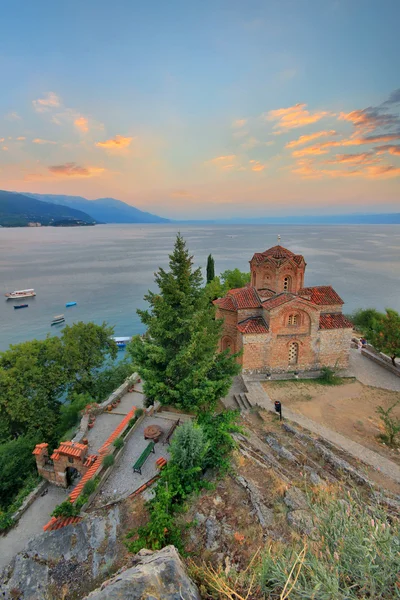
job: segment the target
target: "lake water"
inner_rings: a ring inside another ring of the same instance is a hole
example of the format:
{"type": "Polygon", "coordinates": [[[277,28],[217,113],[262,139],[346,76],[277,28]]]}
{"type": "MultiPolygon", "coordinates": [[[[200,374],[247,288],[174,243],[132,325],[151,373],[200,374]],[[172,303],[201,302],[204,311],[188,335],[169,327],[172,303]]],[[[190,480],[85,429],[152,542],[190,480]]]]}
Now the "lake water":
{"type": "Polygon", "coordinates": [[[99,324],[105,321],[115,326],[115,335],[124,336],[142,333],[144,329],[135,310],[145,306],[143,297],[148,289],[155,289],[154,273],[160,266],[167,267],[176,234],[179,229],[187,241],[196,265],[204,268],[209,252],[215,257],[216,273],[236,267],[248,271],[248,263],[254,252],[261,252],[277,243],[277,235],[281,234],[281,244],[294,252],[303,254],[307,263],[305,285],[332,285],[345,302],[344,312],[349,312],[358,307],[375,307],[382,310],[387,306],[400,311],[400,227],[395,225],[364,226],[269,226],[157,225],[102,225],[88,228],[28,228],[0,229],[0,294],[18,289],[35,288],[37,297],[26,301],[29,305],[27,309],[13,310],[14,301],[0,300],[0,350],[6,350],[9,344],[58,333],[49,325],[54,315],[65,313],[67,323],[91,320],[99,324]],[[64,303],[75,300],[78,306],[67,309],[64,303]]]}

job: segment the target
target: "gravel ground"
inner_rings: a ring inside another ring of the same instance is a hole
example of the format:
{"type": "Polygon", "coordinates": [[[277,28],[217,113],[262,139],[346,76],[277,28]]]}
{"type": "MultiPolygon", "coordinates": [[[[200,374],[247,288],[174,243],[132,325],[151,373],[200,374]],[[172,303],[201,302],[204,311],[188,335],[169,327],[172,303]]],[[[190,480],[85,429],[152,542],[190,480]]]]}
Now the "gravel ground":
{"type": "Polygon", "coordinates": [[[30,539],[39,534],[43,533],[43,526],[49,521],[51,513],[58,504],[65,500],[69,492],[61,488],[49,484],[47,488],[48,492],[43,496],[39,496],[25,512],[22,516],[17,525],[13,528],[5,535],[0,537],[0,570],[9,563],[13,556],[24,549],[30,539]]]}
{"type": "Polygon", "coordinates": [[[146,417],[127,441],[119,463],[113,470],[110,476],[103,486],[96,500],[96,507],[105,504],[134,491],[158,473],[155,463],[158,458],[163,457],[169,459],[168,445],[163,445],[163,439],[172,424],[172,421],[156,417],[146,417]],[[160,440],[155,446],[155,454],[150,454],[142,469],[142,475],[133,472],[133,465],[147,446],[150,441],[144,439],[144,428],[155,423],[163,429],[163,435],[160,440]]]}

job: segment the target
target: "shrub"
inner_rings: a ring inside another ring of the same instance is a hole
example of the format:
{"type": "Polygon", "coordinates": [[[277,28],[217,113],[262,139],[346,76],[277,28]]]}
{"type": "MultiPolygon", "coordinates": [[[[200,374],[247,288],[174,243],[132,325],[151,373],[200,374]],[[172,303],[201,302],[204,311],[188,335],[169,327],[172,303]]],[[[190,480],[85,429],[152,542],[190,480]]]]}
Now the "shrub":
{"type": "Polygon", "coordinates": [[[78,512],[78,515],[81,509],[87,502],[89,498],[89,494],[86,494],[82,493],[79,497],[74,504],[74,505],[78,512]]]}
{"type": "Polygon", "coordinates": [[[342,382],[340,378],[336,376],[336,370],[328,366],[323,366],[321,369],[321,374],[319,378],[319,382],[322,383],[329,385],[335,385],[342,382]]]}
{"type": "Polygon", "coordinates": [[[83,494],[89,496],[94,492],[97,486],[95,481],[93,479],[89,479],[85,484],[82,491],[83,494]]]}
{"type": "Polygon", "coordinates": [[[205,454],[208,448],[203,430],[199,425],[195,424],[191,421],[187,421],[177,428],[173,439],[170,448],[172,459],[177,468],[181,470],[183,474],[189,474],[193,469],[202,468],[205,454]]]}
{"type": "Polygon", "coordinates": [[[236,446],[236,442],[232,437],[231,433],[235,432],[242,433],[242,429],[237,424],[240,417],[240,411],[228,410],[215,415],[208,413],[201,414],[198,419],[198,423],[202,426],[208,445],[207,452],[204,458],[203,468],[214,468],[218,470],[222,473],[229,469],[230,463],[230,456],[233,450],[236,446]]]}
{"type": "Polygon", "coordinates": [[[104,457],[102,462],[103,466],[107,468],[112,466],[114,464],[115,460],[113,455],[108,455],[104,457]]]}
{"type": "Polygon", "coordinates": [[[116,439],[115,439],[113,443],[114,447],[118,450],[122,448],[124,445],[124,440],[120,437],[116,439]]]}
{"type": "Polygon", "coordinates": [[[399,598],[398,575],[400,571],[399,537],[400,531],[397,519],[389,520],[384,510],[378,506],[371,506],[358,496],[348,494],[345,499],[332,497],[332,490],[315,496],[311,506],[315,528],[312,537],[312,543],[305,544],[304,540],[298,538],[287,545],[270,545],[263,559],[261,574],[261,584],[265,597],[278,598],[288,597],[282,590],[290,590],[290,600],[299,600],[307,598],[318,598],[318,600],[351,600],[371,598],[378,600],[399,598]]]}
{"type": "Polygon", "coordinates": [[[378,406],[376,410],[383,424],[384,430],[385,432],[379,435],[380,439],[390,446],[395,447],[399,446],[400,440],[400,419],[392,416],[391,413],[396,406],[400,404],[400,399],[391,406],[385,410],[382,406],[378,406]]]}
{"type": "Polygon", "coordinates": [[[68,517],[75,516],[79,514],[79,508],[73,504],[67,499],[61,503],[55,508],[51,514],[55,517],[68,517]]]}
{"type": "Polygon", "coordinates": [[[138,408],[135,412],[135,416],[137,420],[139,418],[144,414],[144,410],[142,408],[138,408]]]}

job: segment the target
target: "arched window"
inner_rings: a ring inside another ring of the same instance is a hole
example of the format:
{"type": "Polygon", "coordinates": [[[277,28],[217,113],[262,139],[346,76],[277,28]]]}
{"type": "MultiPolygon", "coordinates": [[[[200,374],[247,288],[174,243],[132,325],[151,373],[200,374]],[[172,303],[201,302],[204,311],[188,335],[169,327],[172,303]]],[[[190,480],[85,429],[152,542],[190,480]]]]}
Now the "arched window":
{"type": "Polygon", "coordinates": [[[291,289],[291,278],[290,276],[286,276],[283,281],[283,290],[286,291],[290,291],[291,289]]]}
{"type": "Polygon", "coordinates": [[[288,324],[289,326],[293,326],[298,325],[299,322],[298,315],[294,314],[290,315],[289,314],[288,320],[288,324]]]}
{"type": "Polygon", "coordinates": [[[298,360],[299,348],[299,346],[297,342],[291,342],[289,346],[289,364],[292,365],[297,364],[298,360]]]}
{"type": "Polygon", "coordinates": [[[233,340],[229,337],[227,336],[222,339],[222,351],[229,350],[232,354],[234,351],[234,345],[233,340]]]}

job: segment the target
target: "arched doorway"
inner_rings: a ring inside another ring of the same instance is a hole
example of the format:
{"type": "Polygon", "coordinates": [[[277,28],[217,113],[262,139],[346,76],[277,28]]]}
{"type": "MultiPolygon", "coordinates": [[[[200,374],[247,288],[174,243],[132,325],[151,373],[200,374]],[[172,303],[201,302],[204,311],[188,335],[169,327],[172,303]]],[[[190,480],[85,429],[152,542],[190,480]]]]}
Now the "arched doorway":
{"type": "Polygon", "coordinates": [[[222,340],[222,351],[228,350],[229,352],[234,353],[234,343],[232,339],[228,336],[225,336],[222,340]]]}
{"type": "Polygon", "coordinates": [[[291,342],[289,346],[289,365],[293,365],[297,364],[298,360],[299,352],[299,344],[296,342],[291,342]]]}
{"type": "Polygon", "coordinates": [[[72,467],[67,467],[66,470],[66,479],[67,487],[68,487],[76,483],[77,479],[79,479],[80,475],[79,471],[76,468],[72,467]]]}

